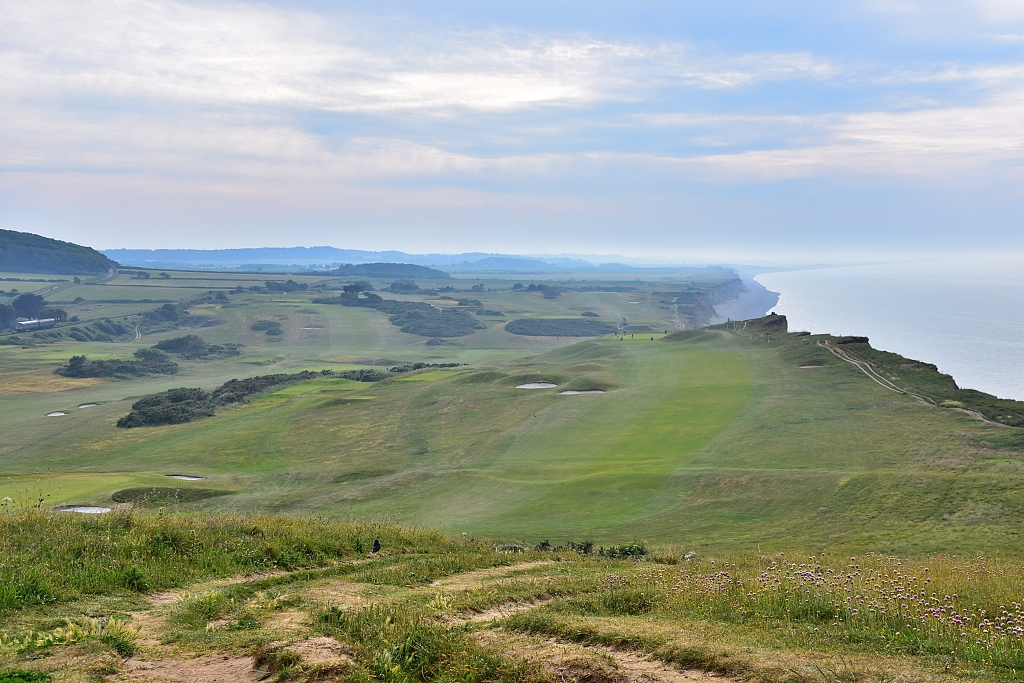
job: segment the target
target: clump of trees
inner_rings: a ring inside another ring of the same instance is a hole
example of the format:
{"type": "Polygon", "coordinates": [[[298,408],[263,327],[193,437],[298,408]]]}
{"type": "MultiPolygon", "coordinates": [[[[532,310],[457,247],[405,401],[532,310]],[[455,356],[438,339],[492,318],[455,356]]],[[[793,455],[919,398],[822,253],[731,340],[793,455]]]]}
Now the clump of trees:
{"type": "Polygon", "coordinates": [[[392,282],[388,289],[394,293],[398,293],[407,294],[416,292],[420,290],[419,286],[412,280],[397,280],[399,281],[392,282]]]}
{"type": "Polygon", "coordinates": [[[179,370],[177,363],[171,361],[168,355],[156,349],[140,349],[134,353],[135,360],[103,360],[89,361],[85,355],[72,356],[66,365],[56,369],[55,373],[66,377],[85,378],[98,378],[103,377],[128,378],[159,374],[176,374],[179,370]]]}
{"type": "Polygon", "coordinates": [[[245,379],[232,379],[211,392],[198,388],[180,387],[144,397],[133,403],[131,412],[118,420],[117,427],[126,428],[184,423],[214,415],[217,408],[246,401],[252,396],[283,385],[305,381],[327,376],[340,377],[357,381],[371,382],[380,381],[388,376],[382,371],[369,369],[336,373],[328,369],[319,372],[307,371],[291,374],[279,374],[259,376],[245,379]]]}
{"type": "Polygon", "coordinates": [[[176,355],[184,359],[204,359],[212,357],[225,357],[236,356],[240,354],[241,345],[232,343],[222,344],[210,344],[204,339],[198,335],[192,334],[182,336],[160,341],[153,348],[176,355]]]}
{"type": "Polygon", "coordinates": [[[39,314],[43,309],[45,305],[45,300],[42,296],[32,293],[23,293],[13,300],[12,305],[18,317],[29,318],[37,318],[39,314]]]}
{"type": "Polygon", "coordinates": [[[284,282],[276,281],[266,281],[264,285],[265,289],[268,293],[286,293],[298,291],[304,291],[308,290],[308,284],[304,283],[298,283],[291,279],[284,282]]]}
{"type": "Polygon", "coordinates": [[[545,299],[554,299],[561,295],[565,290],[561,287],[542,284],[536,284],[532,283],[528,286],[524,288],[521,283],[516,283],[512,288],[513,291],[522,292],[520,291],[533,292],[541,292],[545,299]]]}
{"type": "Polygon", "coordinates": [[[258,320],[249,327],[252,331],[264,331],[267,336],[278,336],[284,334],[280,323],[276,321],[266,320],[258,320]]]}

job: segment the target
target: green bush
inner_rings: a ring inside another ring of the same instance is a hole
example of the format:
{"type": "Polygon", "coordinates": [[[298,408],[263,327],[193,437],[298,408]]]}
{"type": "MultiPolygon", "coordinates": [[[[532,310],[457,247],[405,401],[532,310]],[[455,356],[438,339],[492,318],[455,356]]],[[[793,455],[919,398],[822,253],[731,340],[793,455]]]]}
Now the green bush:
{"type": "Polygon", "coordinates": [[[152,348],[174,354],[185,359],[200,359],[218,356],[236,356],[240,354],[240,344],[234,344],[212,345],[198,335],[192,334],[160,341],[152,348]]]}
{"type": "Polygon", "coordinates": [[[143,397],[134,403],[130,413],[118,420],[117,426],[124,428],[184,423],[214,415],[216,408],[242,402],[254,395],[282,385],[310,380],[325,376],[330,376],[366,382],[375,382],[386,378],[387,374],[379,370],[361,369],[337,373],[327,370],[318,372],[307,371],[291,374],[285,373],[230,380],[211,392],[207,392],[200,388],[181,387],[143,397]]]}
{"type": "MultiPolygon", "coordinates": [[[[151,360],[147,359],[133,360],[107,360],[89,361],[85,355],[71,357],[66,365],[56,369],[54,373],[67,377],[90,377],[94,378],[103,377],[128,378],[160,374],[176,374],[179,368],[177,363],[171,362],[163,352],[155,351],[166,360],[151,360]]],[[[140,350],[135,354],[144,353],[151,350],[140,350]]]]}

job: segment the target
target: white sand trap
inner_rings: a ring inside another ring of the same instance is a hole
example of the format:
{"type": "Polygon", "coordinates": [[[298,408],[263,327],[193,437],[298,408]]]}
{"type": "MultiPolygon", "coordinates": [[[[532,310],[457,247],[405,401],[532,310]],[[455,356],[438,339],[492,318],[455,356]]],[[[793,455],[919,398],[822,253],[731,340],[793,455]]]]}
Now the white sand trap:
{"type": "Polygon", "coordinates": [[[520,389],[548,389],[557,387],[559,385],[549,382],[531,382],[515,386],[520,389]]]}
{"type": "Polygon", "coordinates": [[[108,507],[92,506],[68,505],[61,505],[54,508],[55,511],[62,512],[72,512],[86,514],[99,514],[108,513],[112,510],[108,507]]]}
{"type": "Polygon", "coordinates": [[[603,390],[595,389],[593,390],[566,390],[559,393],[559,395],[571,395],[594,394],[602,394],[606,392],[603,390]]]}
{"type": "Polygon", "coordinates": [[[100,405],[96,403],[87,403],[78,406],[79,409],[89,408],[93,407],[97,407],[100,405]]]}
{"type": "Polygon", "coordinates": [[[49,413],[45,416],[50,417],[65,416],[67,413],[60,411],[56,411],[54,412],[49,413]]]}
{"type": "Polygon", "coordinates": [[[165,475],[171,478],[187,481],[200,481],[205,479],[205,477],[194,476],[190,475],[176,474],[169,475],[165,475]]]}

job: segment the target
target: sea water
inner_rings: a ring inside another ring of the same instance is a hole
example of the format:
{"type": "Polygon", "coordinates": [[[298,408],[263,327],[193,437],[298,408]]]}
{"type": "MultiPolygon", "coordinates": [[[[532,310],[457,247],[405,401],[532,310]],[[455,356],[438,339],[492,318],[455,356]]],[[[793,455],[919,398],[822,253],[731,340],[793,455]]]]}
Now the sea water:
{"type": "Polygon", "coordinates": [[[1024,259],[974,260],[841,267],[758,274],[755,279],[780,297],[773,311],[788,316],[790,331],[868,336],[873,348],[894,352],[909,358],[935,364],[942,372],[952,375],[959,387],[979,390],[1004,398],[1024,400],[1024,259]]]}

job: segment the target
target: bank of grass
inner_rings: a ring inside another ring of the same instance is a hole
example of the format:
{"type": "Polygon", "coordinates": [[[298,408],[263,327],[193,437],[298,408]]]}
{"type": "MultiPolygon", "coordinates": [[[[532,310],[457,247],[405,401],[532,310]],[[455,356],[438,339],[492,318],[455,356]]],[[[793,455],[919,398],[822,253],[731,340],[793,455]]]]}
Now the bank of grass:
{"type": "Polygon", "coordinates": [[[3,620],[10,628],[0,628],[0,666],[38,670],[55,648],[87,642],[125,657],[139,647],[125,600],[171,587],[185,588],[180,600],[169,606],[163,641],[196,653],[220,652],[256,655],[257,665],[286,679],[311,675],[289,644],[314,636],[335,638],[351,656],[350,680],[520,682],[548,681],[549,674],[514,650],[503,650],[477,632],[497,627],[529,636],[640,652],[677,665],[765,683],[942,677],[945,672],[980,680],[1013,680],[1024,667],[1024,564],[1021,560],[974,557],[782,552],[695,554],[683,547],[655,547],[624,557],[601,556],[586,542],[550,550],[525,549],[410,527],[278,517],[127,512],[90,517],[28,511],[6,516],[1,525],[3,620]],[[341,605],[319,596],[364,593],[364,601],[341,605]],[[301,631],[283,629],[282,613],[301,613],[301,631]],[[473,615],[498,607],[497,621],[471,621],[473,615]],[[374,537],[382,542],[380,553],[370,553],[374,537]],[[504,566],[508,568],[475,574],[474,570],[504,566]]]}
{"type": "Polygon", "coordinates": [[[431,553],[436,557],[479,549],[479,545],[434,531],[384,524],[333,522],[277,516],[210,516],[191,514],[147,514],[131,511],[118,511],[104,515],[86,516],[29,510],[0,515],[0,611],[15,610],[99,594],[145,592],[181,586],[204,579],[279,569],[313,568],[368,555],[376,538],[388,554],[431,553]]]}

